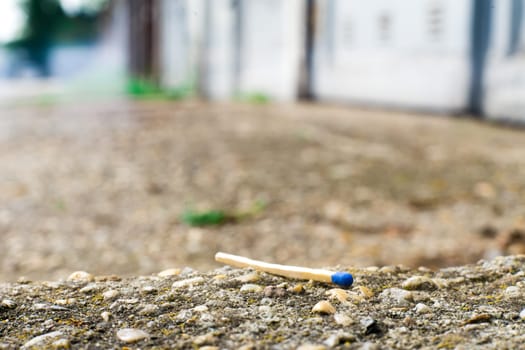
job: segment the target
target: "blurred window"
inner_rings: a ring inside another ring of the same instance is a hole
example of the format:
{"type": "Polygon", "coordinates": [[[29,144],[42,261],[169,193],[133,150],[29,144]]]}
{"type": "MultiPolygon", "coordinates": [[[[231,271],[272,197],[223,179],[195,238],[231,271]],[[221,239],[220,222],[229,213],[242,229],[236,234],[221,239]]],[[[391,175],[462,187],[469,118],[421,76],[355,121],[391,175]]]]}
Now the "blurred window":
{"type": "Polygon", "coordinates": [[[434,42],[441,40],[443,32],[444,12],[442,7],[435,3],[430,9],[428,15],[428,32],[430,40],[434,42]]]}
{"type": "Polygon", "coordinates": [[[386,43],[391,40],[392,20],[390,14],[386,13],[384,13],[380,15],[379,20],[379,38],[380,42],[385,43],[386,43]]]}

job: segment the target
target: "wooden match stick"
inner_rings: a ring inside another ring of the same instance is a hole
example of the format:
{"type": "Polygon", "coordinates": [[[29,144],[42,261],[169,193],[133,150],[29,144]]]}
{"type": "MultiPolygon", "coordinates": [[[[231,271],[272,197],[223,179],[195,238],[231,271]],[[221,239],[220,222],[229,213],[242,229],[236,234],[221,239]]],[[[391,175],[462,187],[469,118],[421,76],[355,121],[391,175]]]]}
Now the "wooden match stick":
{"type": "Polygon", "coordinates": [[[313,280],[315,281],[333,283],[343,287],[350,287],[353,282],[353,277],[350,273],[344,272],[334,272],[322,269],[317,269],[268,263],[226,253],[218,252],[215,256],[215,260],[222,263],[238,267],[250,267],[256,270],[290,278],[299,279],[313,280]]]}

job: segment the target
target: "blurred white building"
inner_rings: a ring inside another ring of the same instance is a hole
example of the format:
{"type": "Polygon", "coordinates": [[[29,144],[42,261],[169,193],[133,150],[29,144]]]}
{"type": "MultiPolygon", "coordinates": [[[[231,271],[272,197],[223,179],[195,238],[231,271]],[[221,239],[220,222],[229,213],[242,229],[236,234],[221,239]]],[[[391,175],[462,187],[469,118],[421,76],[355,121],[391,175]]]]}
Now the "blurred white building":
{"type": "Polygon", "coordinates": [[[373,0],[367,1],[345,0],[160,0],[160,82],[168,88],[193,87],[209,98],[220,99],[261,94],[273,100],[284,101],[295,100],[300,94],[312,96],[316,99],[347,102],[360,104],[426,110],[443,113],[484,112],[492,117],[525,118],[525,33],[523,0],[373,0]]]}

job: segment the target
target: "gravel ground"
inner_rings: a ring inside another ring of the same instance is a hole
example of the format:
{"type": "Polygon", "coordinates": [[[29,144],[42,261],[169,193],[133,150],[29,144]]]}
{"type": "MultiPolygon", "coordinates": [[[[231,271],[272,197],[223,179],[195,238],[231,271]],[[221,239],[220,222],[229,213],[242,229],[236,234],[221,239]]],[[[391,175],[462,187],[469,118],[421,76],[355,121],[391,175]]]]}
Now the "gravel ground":
{"type": "Polygon", "coordinates": [[[393,113],[318,105],[207,104],[199,102],[119,101],[112,102],[0,107],[0,281],[16,281],[21,275],[33,280],[57,280],[76,270],[86,270],[96,275],[143,276],[168,268],[189,266],[203,272],[217,267],[212,258],[217,250],[275,262],[319,267],[336,265],[360,267],[404,264],[411,267],[425,266],[435,268],[475,262],[480,258],[525,253],[525,138],[523,132],[464,119],[393,113]],[[226,210],[237,219],[218,226],[193,227],[180,220],[186,210],[226,210]]]}
{"type": "Polygon", "coordinates": [[[0,349],[68,349],[175,349],[285,349],[318,350],[334,348],[345,349],[520,349],[525,342],[525,255],[482,261],[475,265],[444,269],[434,272],[424,268],[413,270],[400,266],[345,268],[355,276],[354,286],[346,290],[329,285],[276,277],[246,269],[242,270],[225,267],[205,273],[194,272],[190,269],[164,271],[158,275],[122,279],[116,276],[94,276],[86,272],[76,272],[64,280],[51,282],[0,284],[0,349]]]}

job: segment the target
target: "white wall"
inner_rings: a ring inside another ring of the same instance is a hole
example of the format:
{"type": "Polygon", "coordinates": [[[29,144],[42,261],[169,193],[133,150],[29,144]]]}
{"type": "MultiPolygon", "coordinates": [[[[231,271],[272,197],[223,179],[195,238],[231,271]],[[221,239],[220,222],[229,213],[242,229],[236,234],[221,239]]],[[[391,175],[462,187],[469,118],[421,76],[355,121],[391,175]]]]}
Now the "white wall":
{"type": "MultiPolygon", "coordinates": [[[[495,4],[493,22],[493,29],[491,35],[491,45],[486,74],[484,106],[484,112],[489,118],[496,119],[511,119],[525,121],[525,23],[522,24],[521,42],[519,46],[519,51],[512,55],[508,55],[508,46],[510,33],[509,28],[511,8],[511,0],[498,0],[495,4]]],[[[523,15],[525,22],[525,12],[523,15]]]]}
{"type": "Polygon", "coordinates": [[[302,52],[304,45],[305,2],[301,0],[244,0],[242,4],[242,31],[240,53],[240,72],[238,89],[240,94],[261,93],[275,100],[292,100],[297,97],[299,82],[299,71],[302,52]]]}
{"type": "Polygon", "coordinates": [[[161,79],[161,83],[165,88],[172,89],[194,89],[198,79],[199,59],[199,51],[202,46],[202,34],[204,22],[204,2],[201,0],[162,0],[160,3],[160,14],[159,39],[161,79]]]}
{"type": "Polygon", "coordinates": [[[320,0],[318,14],[321,18],[316,35],[316,49],[314,68],[314,94],[322,99],[339,100],[394,106],[429,109],[445,112],[462,111],[467,106],[470,74],[469,61],[470,37],[471,0],[378,0],[365,2],[357,0],[333,0],[332,16],[330,13],[330,0],[320,0]]]}

